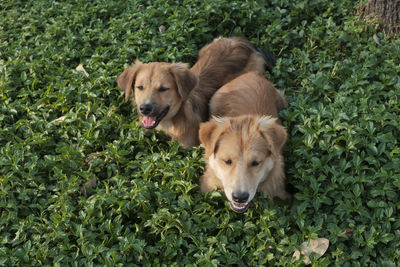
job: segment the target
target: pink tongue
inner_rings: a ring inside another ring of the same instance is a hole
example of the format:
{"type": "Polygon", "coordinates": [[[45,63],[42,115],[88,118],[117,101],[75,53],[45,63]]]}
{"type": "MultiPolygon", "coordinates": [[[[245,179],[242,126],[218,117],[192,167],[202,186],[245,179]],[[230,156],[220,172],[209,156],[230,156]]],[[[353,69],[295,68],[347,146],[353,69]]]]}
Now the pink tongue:
{"type": "Polygon", "coordinates": [[[154,125],[156,121],[156,117],[152,117],[144,116],[143,115],[142,122],[145,127],[150,127],[154,125]]]}

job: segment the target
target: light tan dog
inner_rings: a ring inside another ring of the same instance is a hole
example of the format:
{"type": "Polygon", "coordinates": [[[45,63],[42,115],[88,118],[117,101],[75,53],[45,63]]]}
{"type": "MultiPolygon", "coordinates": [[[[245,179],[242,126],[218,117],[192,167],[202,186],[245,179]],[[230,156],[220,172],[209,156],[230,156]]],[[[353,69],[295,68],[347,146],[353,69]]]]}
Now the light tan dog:
{"type": "Polygon", "coordinates": [[[209,118],[208,104],[211,97],[217,89],[238,76],[249,71],[264,72],[264,65],[271,66],[275,62],[268,62],[268,53],[254,46],[245,39],[235,37],[233,38],[218,38],[200,50],[198,62],[190,70],[187,64],[179,63],[174,64],[155,62],[146,64],[136,61],[118,77],[118,84],[125,92],[125,99],[129,100],[132,92],[134,92],[132,102],[137,106],[140,120],[145,128],[150,129],[156,128],[165,132],[174,140],[178,140],[183,147],[191,147],[199,144],[198,136],[199,124],[209,118]]]}
{"type": "Polygon", "coordinates": [[[286,129],[279,123],[278,112],[288,105],[282,94],[268,81],[258,73],[250,72],[235,79],[218,90],[212,98],[210,104],[210,110],[212,115],[216,116],[208,122],[200,124],[199,137],[205,148],[205,157],[207,161],[206,171],[199,181],[202,192],[209,192],[217,188],[223,189],[232,209],[237,212],[243,212],[247,210],[250,202],[258,191],[263,192],[265,197],[273,198],[277,196],[283,199],[290,197],[285,188],[284,162],[281,152],[287,138],[286,129]]]}

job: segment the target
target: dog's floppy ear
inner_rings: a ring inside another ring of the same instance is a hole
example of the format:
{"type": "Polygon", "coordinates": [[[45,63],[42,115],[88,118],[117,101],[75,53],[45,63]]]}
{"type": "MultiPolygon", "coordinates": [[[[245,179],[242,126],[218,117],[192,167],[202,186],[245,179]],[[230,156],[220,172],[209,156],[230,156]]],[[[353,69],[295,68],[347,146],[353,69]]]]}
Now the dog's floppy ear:
{"type": "Polygon", "coordinates": [[[271,151],[274,156],[278,156],[282,149],[287,139],[287,133],[285,128],[279,124],[277,122],[277,118],[273,118],[269,116],[263,116],[258,119],[258,125],[259,129],[263,134],[266,139],[271,143],[271,151]]]}
{"type": "Polygon", "coordinates": [[[225,131],[227,127],[226,124],[224,127],[226,120],[222,118],[219,118],[213,117],[210,121],[203,123],[200,124],[199,135],[200,142],[204,145],[205,149],[205,157],[207,158],[211,156],[215,152],[217,148],[216,146],[220,136],[225,131]]]}
{"type": "Polygon", "coordinates": [[[130,67],[120,74],[117,80],[118,81],[118,85],[125,93],[125,101],[127,101],[130,99],[130,95],[132,90],[132,86],[134,83],[137,72],[139,68],[142,64],[139,60],[136,60],[135,63],[130,66],[130,67]]]}
{"type": "Polygon", "coordinates": [[[175,63],[171,65],[171,72],[175,79],[178,91],[183,100],[186,100],[190,92],[196,85],[198,81],[197,77],[194,73],[190,71],[187,64],[185,63],[175,63]]]}

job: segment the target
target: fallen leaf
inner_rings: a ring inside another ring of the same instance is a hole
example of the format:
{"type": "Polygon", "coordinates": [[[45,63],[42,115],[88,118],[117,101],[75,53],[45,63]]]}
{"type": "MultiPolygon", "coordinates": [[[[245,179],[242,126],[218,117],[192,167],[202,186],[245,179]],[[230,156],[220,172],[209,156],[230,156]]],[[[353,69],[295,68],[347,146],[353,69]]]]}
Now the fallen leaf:
{"type": "Polygon", "coordinates": [[[298,261],[300,258],[300,254],[304,255],[305,257],[304,261],[302,261],[306,264],[310,264],[311,262],[309,258],[309,255],[314,252],[318,255],[318,258],[322,256],[325,253],[329,246],[329,240],[324,238],[315,238],[317,239],[313,239],[308,242],[303,242],[300,247],[301,247],[301,253],[298,249],[294,252],[293,257],[295,257],[298,261]]]}
{"type": "Polygon", "coordinates": [[[352,229],[345,229],[347,230],[343,231],[344,236],[345,234],[349,239],[351,237],[354,230],[352,229]]]}
{"type": "Polygon", "coordinates": [[[82,73],[87,77],[89,77],[89,75],[85,69],[82,64],[79,64],[76,68],[75,70],[82,73]]]}

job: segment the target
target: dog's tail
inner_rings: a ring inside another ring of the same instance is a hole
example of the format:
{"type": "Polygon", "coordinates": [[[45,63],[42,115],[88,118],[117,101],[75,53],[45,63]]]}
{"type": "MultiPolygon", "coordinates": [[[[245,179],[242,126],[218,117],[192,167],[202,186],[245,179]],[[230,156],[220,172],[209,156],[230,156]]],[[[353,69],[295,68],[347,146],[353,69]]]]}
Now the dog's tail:
{"type": "Polygon", "coordinates": [[[253,45],[257,52],[258,51],[263,57],[265,62],[265,66],[268,71],[271,72],[273,68],[276,64],[277,59],[275,55],[274,55],[270,52],[262,48],[258,47],[254,45],[253,45]]]}

